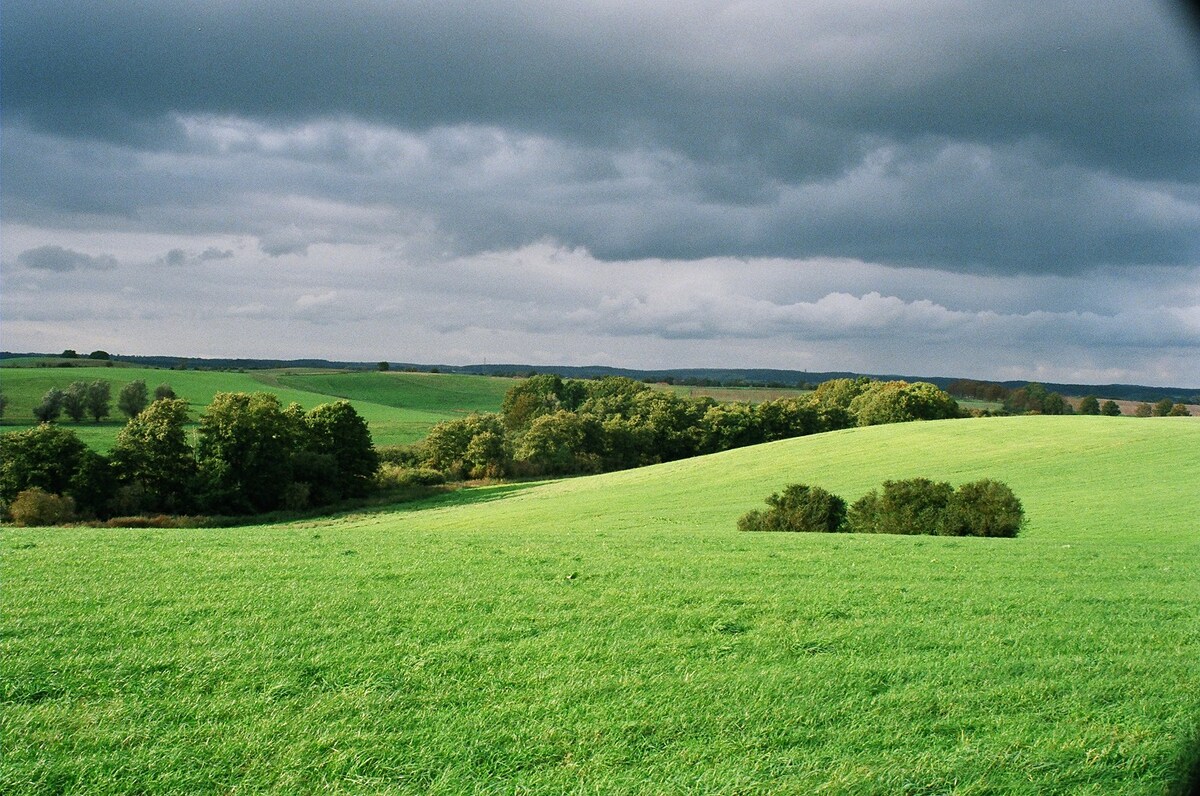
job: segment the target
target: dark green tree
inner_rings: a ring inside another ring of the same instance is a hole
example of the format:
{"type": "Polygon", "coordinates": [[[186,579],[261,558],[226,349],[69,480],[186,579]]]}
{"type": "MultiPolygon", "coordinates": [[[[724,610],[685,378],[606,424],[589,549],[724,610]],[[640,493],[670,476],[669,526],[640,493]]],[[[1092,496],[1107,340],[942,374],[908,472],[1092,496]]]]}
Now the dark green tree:
{"type": "Polygon", "coordinates": [[[515,455],[518,460],[527,463],[534,472],[545,474],[566,474],[588,469],[588,437],[595,438],[598,433],[594,419],[584,417],[576,413],[561,409],[553,413],[541,415],[534,419],[527,430],[521,437],[515,455]]]}
{"type": "Polygon", "coordinates": [[[111,455],[114,470],[120,487],[136,497],[124,502],[124,510],[143,511],[182,512],[191,509],[196,466],[193,450],[188,443],[185,428],[188,418],[188,403],[180,399],[167,399],[152,403],[131,419],[118,434],[111,455]]]}
{"type": "MultiPolygon", "coordinates": [[[[283,507],[293,480],[293,453],[301,447],[301,430],[297,428],[293,418],[285,413],[277,396],[269,393],[218,393],[200,417],[195,457],[199,471],[203,502],[207,510],[230,514],[241,514],[270,511],[283,507]]],[[[151,407],[172,401],[156,402],[151,407]]]]}
{"type": "Polygon", "coordinates": [[[844,529],[847,511],[846,503],[843,499],[821,488],[800,484],[786,486],[782,493],[774,493],[766,499],[769,508],[764,511],[751,511],[741,517],[738,523],[739,530],[750,531],[837,532],[844,529]]]}
{"type": "Polygon", "coordinates": [[[440,422],[433,427],[422,444],[422,464],[444,472],[453,477],[464,478],[475,473],[477,478],[490,468],[494,473],[503,471],[511,459],[506,440],[506,429],[500,414],[474,413],[465,418],[440,422]],[[471,447],[475,438],[483,436],[483,440],[471,447]]]}
{"type": "Polygon", "coordinates": [[[7,407],[8,403],[8,398],[4,393],[0,392],[0,419],[3,419],[4,412],[7,407]]]}
{"type": "Polygon", "coordinates": [[[1100,407],[1099,402],[1096,396],[1090,395],[1082,399],[1079,406],[1079,414],[1086,415],[1100,415],[1100,407]]]}
{"type": "Polygon", "coordinates": [[[748,403],[736,403],[714,404],[708,408],[700,421],[701,436],[700,450],[707,453],[722,451],[763,442],[764,438],[761,415],[748,403]]]}
{"type": "Polygon", "coordinates": [[[109,415],[111,400],[111,384],[104,380],[97,380],[88,385],[86,397],[86,405],[88,413],[92,418],[94,422],[98,423],[109,415]]]}
{"type": "Polygon", "coordinates": [[[1106,400],[1100,407],[1101,414],[1107,416],[1118,416],[1122,414],[1119,406],[1114,400],[1106,400]]]}
{"type": "Polygon", "coordinates": [[[1140,418],[1147,418],[1152,416],[1153,412],[1152,406],[1148,403],[1143,402],[1138,405],[1135,410],[1134,415],[1140,418]]]}
{"type": "Polygon", "coordinates": [[[130,419],[135,417],[146,408],[149,403],[149,394],[147,386],[144,380],[138,379],[125,384],[119,391],[117,401],[118,409],[130,419]]]}
{"type": "Polygon", "coordinates": [[[985,479],[979,481],[963,484],[955,491],[947,506],[938,532],[943,535],[997,537],[1015,537],[1023,526],[1025,517],[1021,502],[1007,485],[998,481],[985,479]]]}
{"type": "Polygon", "coordinates": [[[943,526],[945,512],[954,492],[953,487],[949,483],[932,481],[924,478],[885,481],[881,493],[873,491],[856,502],[849,511],[850,529],[856,532],[899,534],[936,534],[943,526]]]}
{"type": "Polygon", "coordinates": [[[1169,415],[1175,403],[1169,398],[1163,398],[1154,404],[1153,411],[1154,416],[1161,417],[1169,415]]]}
{"type": "Polygon", "coordinates": [[[166,383],[162,383],[155,388],[153,395],[154,396],[153,400],[173,399],[178,397],[172,387],[166,383]]]}
{"type": "Polygon", "coordinates": [[[1191,415],[1190,411],[1186,405],[1182,403],[1175,403],[1168,415],[1178,417],[1178,416],[1187,417],[1191,415]]]}
{"type": "Polygon", "coordinates": [[[341,400],[316,406],[304,416],[306,434],[302,447],[315,454],[331,456],[336,466],[335,484],[340,497],[357,497],[366,495],[370,490],[371,480],[379,465],[379,460],[366,422],[357,412],[349,401],[341,400]]]}
{"type": "Polygon", "coordinates": [[[75,422],[81,422],[87,415],[88,408],[87,403],[88,383],[81,381],[75,381],[70,384],[64,392],[62,405],[65,413],[75,422]]]}
{"type": "Polygon", "coordinates": [[[33,415],[40,423],[51,423],[57,420],[62,412],[65,397],[65,393],[57,387],[52,387],[44,394],[40,403],[33,408],[33,415]]]}
{"type": "Polygon", "coordinates": [[[67,493],[87,447],[72,431],[44,423],[28,430],[0,435],[0,499],[10,503],[21,491],[31,487],[38,487],[50,493],[61,495],[67,493]]]}

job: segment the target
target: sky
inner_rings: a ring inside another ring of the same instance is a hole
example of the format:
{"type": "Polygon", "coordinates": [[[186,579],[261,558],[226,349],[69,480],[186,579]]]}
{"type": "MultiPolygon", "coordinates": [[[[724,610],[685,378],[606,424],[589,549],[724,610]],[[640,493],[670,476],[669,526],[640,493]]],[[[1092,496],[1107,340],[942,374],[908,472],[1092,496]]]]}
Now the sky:
{"type": "Polygon", "coordinates": [[[857,0],[396,2],[356,0],[292,3],[279,0],[5,0],[0,17],[0,348],[11,351],[106,350],[117,354],[332,359],[450,364],[504,363],[679,367],[750,367],[1070,382],[1200,387],[1200,30],[1183,5],[1143,0],[857,0]]]}

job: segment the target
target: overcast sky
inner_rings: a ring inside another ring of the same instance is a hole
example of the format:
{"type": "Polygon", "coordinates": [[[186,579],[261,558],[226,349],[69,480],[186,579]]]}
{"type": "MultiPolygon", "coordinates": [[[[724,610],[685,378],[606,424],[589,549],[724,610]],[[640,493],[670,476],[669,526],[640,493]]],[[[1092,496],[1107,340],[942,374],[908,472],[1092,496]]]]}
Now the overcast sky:
{"type": "Polygon", "coordinates": [[[930,0],[491,2],[211,0],[5,0],[0,24],[0,348],[17,351],[102,350],[131,354],[680,367],[767,367],[1200,387],[1200,43],[1182,5],[1141,0],[930,0]]]}

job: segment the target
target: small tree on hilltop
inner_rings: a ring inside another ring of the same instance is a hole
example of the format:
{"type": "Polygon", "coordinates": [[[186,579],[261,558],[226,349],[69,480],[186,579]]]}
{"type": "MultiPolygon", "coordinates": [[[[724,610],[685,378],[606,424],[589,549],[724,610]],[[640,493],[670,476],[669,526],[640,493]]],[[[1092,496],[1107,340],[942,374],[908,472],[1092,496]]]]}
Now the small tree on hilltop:
{"type": "Polygon", "coordinates": [[[1153,411],[1154,416],[1162,417],[1169,415],[1173,407],[1174,403],[1170,398],[1163,398],[1154,404],[1153,411]]]}
{"type": "Polygon", "coordinates": [[[118,393],[117,405],[119,410],[131,419],[135,417],[145,409],[149,403],[149,394],[147,386],[144,380],[138,379],[125,384],[118,393]]]}
{"type": "Polygon", "coordinates": [[[1100,405],[1096,396],[1090,395],[1082,399],[1079,406],[1079,413],[1085,415],[1100,415],[1100,405]]]}
{"type": "Polygon", "coordinates": [[[1106,400],[1100,407],[1101,414],[1107,416],[1121,416],[1121,411],[1119,406],[1114,400],[1106,400]]]}

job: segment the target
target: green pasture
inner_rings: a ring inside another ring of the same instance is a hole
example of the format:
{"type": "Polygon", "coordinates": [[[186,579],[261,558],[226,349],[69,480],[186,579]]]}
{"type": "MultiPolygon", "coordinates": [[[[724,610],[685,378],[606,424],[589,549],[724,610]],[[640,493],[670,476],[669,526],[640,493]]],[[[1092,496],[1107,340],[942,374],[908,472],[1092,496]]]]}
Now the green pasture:
{"type": "Polygon", "coordinates": [[[511,380],[465,375],[437,374],[311,371],[180,371],[144,368],[71,367],[67,368],[8,368],[0,369],[0,388],[9,399],[0,430],[7,431],[30,427],[34,422],[32,410],[51,387],[65,388],[72,381],[108,380],[112,385],[112,418],[98,425],[87,421],[78,424],[64,418],[59,422],[77,433],[86,443],[102,451],[110,448],[124,422],[116,406],[116,397],[123,384],[143,378],[151,392],[158,384],[169,383],[178,395],[188,401],[194,415],[198,416],[218,392],[268,392],[278,395],[283,404],[298,402],[307,409],[338,398],[349,398],[359,413],[368,421],[376,445],[411,443],[423,438],[433,424],[474,411],[497,411],[511,380]]]}
{"type": "Polygon", "coordinates": [[[1018,417],[902,424],[834,432],[633,471],[551,482],[467,489],[420,503],[322,520],[226,529],[2,529],[0,791],[8,793],[511,793],[1170,794],[1200,748],[1200,420],[1182,418],[1018,417]],[[1030,524],[1018,539],[737,533],[735,518],[790,481],[819,484],[851,500],[887,479],[914,475],[961,482],[985,477],[1005,479],[1024,500],[1030,524]]]}

